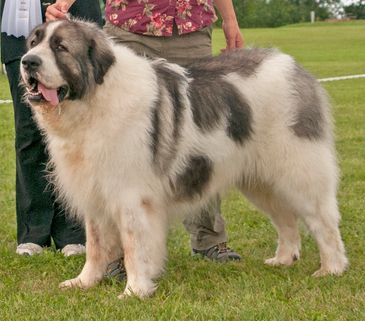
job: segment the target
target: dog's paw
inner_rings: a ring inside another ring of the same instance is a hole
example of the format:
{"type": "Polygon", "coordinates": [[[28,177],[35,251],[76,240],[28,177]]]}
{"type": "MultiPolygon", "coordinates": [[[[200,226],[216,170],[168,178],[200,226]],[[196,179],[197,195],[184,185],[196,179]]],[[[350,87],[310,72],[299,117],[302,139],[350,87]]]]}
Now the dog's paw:
{"type": "Polygon", "coordinates": [[[134,294],[132,291],[126,290],[124,292],[119,295],[118,296],[117,298],[121,300],[124,300],[128,298],[133,297],[141,299],[143,299],[149,296],[138,294],[140,295],[134,294]]]}
{"type": "Polygon", "coordinates": [[[343,255],[344,256],[338,256],[336,260],[334,259],[330,262],[326,262],[321,264],[321,268],[315,272],[314,272],[312,276],[317,277],[322,277],[328,275],[332,275],[339,276],[343,274],[344,272],[348,267],[349,263],[347,258],[343,255]]]}
{"type": "Polygon", "coordinates": [[[83,289],[85,288],[82,283],[79,277],[76,278],[67,280],[59,284],[59,288],[63,290],[69,289],[72,288],[79,288],[83,289]]]}
{"type": "Polygon", "coordinates": [[[323,277],[329,275],[340,276],[345,271],[341,270],[333,269],[321,268],[320,269],[313,273],[312,276],[315,277],[323,277]]]}
{"type": "Polygon", "coordinates": [[[157,288],[155,284],[151,283],[152,285],[148,287],[144,286],[145,287],[133,287],[133,289],[129,286],[127,285],[123,293],[118,296],[118,299],[124,299],[133,296],[137,297],[141,299],[147,298],[151,296],[155,292],[156,288],[157,288]]]}
{"type": "Polygon", "coordinates": [[[298,257],[297,255],[293,255],[293,256],[282,257],[278,257],[276,256],[272,258],[268,259],[266,259],[264,263],[267,265],[274,266],[278,266],[282,265],[289,266],[293,264],[297,259],[298,261],[298,257]]]}
{"type": "Polygon", "coordinates": [[[321,277],[329,275],[339,276],[343,274],[346,268],[322,268],[322,267],[311,275],[314,277],[321,277]]]}

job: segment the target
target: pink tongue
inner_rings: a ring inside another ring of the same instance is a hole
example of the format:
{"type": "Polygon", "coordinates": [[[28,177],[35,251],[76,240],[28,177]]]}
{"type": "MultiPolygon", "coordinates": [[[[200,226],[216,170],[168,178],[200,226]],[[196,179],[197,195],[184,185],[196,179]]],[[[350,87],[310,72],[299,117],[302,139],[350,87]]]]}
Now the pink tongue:
{"type": "Polygon", "coordinates": [[[56,89],[50,89],[46,88],[43,84],[39,83],[38,84],[38,89],[42,94],[45,99],[51,103],[51,105],[55,106],[58,105],[59,101],[56,89]]]}

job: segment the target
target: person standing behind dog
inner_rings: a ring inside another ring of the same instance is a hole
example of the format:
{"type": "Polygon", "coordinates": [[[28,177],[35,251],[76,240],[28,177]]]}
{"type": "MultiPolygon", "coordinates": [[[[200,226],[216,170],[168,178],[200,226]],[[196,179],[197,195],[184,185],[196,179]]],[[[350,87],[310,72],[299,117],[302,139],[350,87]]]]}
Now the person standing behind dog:
{"type": "MultiPolygon", "coordinates": [[[[144,55],[154,58],[164,58],[171,62],[183,65],[187,65],[198,60],[212,56],[212,25],[215,21],[216,17],[213,5],[213,0],[145,0],[141,1],[135,0],[106,0],[105,17],[106,23],[103,30],[117,41],[129,47],[140,55],[144,55]]],[[[183,223],[191,236],[192,250],[194,254],[199,254],[210,259],[220,261],[239,260],[241,256],[226,246],[227,238],[225,230],[225,224],[220,212],[220,202],[218,198],[212,201],[207,208],[202,210],[200,214],[192,220],[187,220],[183,223]]],[[[223,19],[222,27],[225,35],[227,46],[223,51],[243,47],[244,41],[237,22],[232,0],[215,0],[214,3],[223,19]]],[[[47,20],[65,19],[68,9],[75,0],[57,0],[55,4],[48,7],[46,14],[47,20]]]]}
{"type": "MultiPolygon", "coordinates": [[[[64,211],[57,203],[45,177],[48,157],[40,132],[32,118],[31,109],[23,102],[22,98],[24,93],[23,88],[19,86],[20,72],[20,59],[25,52],[25,40],[32,28],[44,21],[44,10],[49,1],[32,0],[28,1],[20,0],[7,0],[1,2],[1,61],[5,65],[13,101],[15,122],[16,175],[16,192],[17,246],[16,253],[22,255],[30,255],[41,253],[44,247],[51,245],[51,238],[55,242],[56,249],[60,249],[65,256],[85,253],[85,234],[82,226],[66,218],[64,211]]],[[[74,15],[94,21],[101,25],[102,23],[101,12],[98,0],[77,0],[70,10],[74,15]]]]}

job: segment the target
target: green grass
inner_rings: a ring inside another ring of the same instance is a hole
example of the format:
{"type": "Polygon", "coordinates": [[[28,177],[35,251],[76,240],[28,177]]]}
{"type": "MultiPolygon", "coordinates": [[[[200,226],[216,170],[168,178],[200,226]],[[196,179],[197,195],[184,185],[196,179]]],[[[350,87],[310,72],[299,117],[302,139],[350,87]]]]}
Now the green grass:
{"type": "Polygon", "coordinates": [[[10,91],[8,84],[8,82],[6,78],[3,74],[0,73],[0,90],[1,88],[0,95],[0,99],[9,99],[11,98],[10,91]]]}
{"type": "MultiPolygon", "coordinates": [[[[365,262],[364,258],[365,240],[365,221],[364,217],[365,201],[365,171],[364,167],[365,151],[365,79],[325,83],[333,102],[336,125],[336,141],[342,175],[339,192],[339,203],[342,214],[341,228],[351,265],[349,270],[341,277],[329,277],[315,279],[310,276],[319,266],[318,250],[311,237],[303,230],[303,243],[302,258],[292,268],[275,268],[264,266],[263,259],[272,255],[275,249],[276,235],[269,221],[235,192],[228,195],[223,204],[231,246],[244,256],[243,261],[238,263],[218,264],[190,257],[188,237],[180,226],[173,228],[169,238],[169,261],[155,296],[144,301],[134,298],[121,301],[116,298],[125,286],[108,280],[88,291],[75,290],[63,292],[57,288],[59,282],[76,275],[82,267],[84,258],[65,258],[59,253],[49,250],[37,257],[20,257],[15,254],[16,241],[14,199],[14,186],[13,117],[11,105],[0,105],[0,303],[0,320],[203,320],[250,320],[254,321],[311,320],[365,320],[365,262]]],[[[358,73],[365,73],[365,23],[300,25],[273,29],[244,30],[246,42],[258,46],[272,45],[292,54],[306,67],[319,77],[358,73]]],[[[0,99],[10,98],[4,75],[0,77],[0,99]]],[[[214,41],[216,52],[224,45],[222,33],[215,30],[214,41]]]]}
{"type": "MultiPolygon", "coordinates": [[[[248,29],[244,30],[246,45],[251,46],[275,47],[291,54],[310,71],[318,77],[326,77],[361,73],[365,73],[365,21],[358,21],[353,23],[322,23],[299,25],[294,25],[273,29],[248,29]]],[[[216,32],[214,39],[219,45],[218,48],[224,47],[224,34],[216,32]]]]}

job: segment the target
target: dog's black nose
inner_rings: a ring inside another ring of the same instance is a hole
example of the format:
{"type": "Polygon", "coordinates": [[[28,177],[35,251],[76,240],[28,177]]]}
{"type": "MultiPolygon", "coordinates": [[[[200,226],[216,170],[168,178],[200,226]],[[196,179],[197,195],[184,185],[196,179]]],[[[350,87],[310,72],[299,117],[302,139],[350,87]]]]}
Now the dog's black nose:
{"type": "Polygon", "coordinates": [[[24,68],[25,69],[29,71],[33,71],[37,70],[40,65],[41,65],[42,61],[38,56],[34,55],[26,55],[22,60],[22,64],[24,68]]]}

